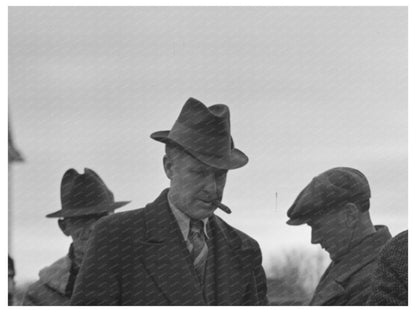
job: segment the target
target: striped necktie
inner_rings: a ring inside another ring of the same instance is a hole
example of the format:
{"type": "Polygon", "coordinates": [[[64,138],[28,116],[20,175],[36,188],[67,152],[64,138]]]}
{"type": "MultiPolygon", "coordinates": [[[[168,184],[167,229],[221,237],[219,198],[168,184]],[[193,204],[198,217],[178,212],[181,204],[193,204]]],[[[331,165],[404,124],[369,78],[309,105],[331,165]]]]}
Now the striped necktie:
{"type": "Polygon", "coordinates": [[[190,229],[189,233],[188,238],[192,245],[191,255],[193,260],[193,264],[198,276],[201,283],[202,283],[205,266],[206,261],[208,253],[208,247],[205,240],[205,235],[203,230],[204,226],[203,221],[199,220],[195,220],[191,219],[190,224],[190,229]]]}

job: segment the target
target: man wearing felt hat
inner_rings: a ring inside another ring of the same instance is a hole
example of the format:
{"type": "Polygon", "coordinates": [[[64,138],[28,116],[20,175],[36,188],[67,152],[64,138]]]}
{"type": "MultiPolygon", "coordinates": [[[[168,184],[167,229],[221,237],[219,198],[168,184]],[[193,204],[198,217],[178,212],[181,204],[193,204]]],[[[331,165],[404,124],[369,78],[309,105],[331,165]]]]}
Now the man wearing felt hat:
{"type": "Polygon", "coordinates": [[[309,305],[365,305],[371,291],[371,278],[375,270],[377,256],[379,252],[391,236],[386,226],[374,226],[371,220],[369,212],[371,194],[369,184],[364,174],[354,168],[338,167],[324,172],[316,177],[303,189],[287,212],[289,219],[287,223],[293,225],[308,224],[311,228],[311,244],[319,244],[328,252],[332,261],[320,280],[309,305]]]}
{"type": "Polygon", "coordinates": [[[46,217],[51,218],[58,218],[58,224],[61,230],[66,236],[70,236],[72,239],[68,255],[56,261],[52,264],[39,272],[39,280],[30,286],[23,299],[23,305],[34,305],[41,306],[52,305],[56,306],[69,305],[75,281],[87,247],[87,243],[91,232],[99,219],[105,216],[113,213],[115,209],[119,208],[129,203],[128,201],[115,202],[113,194],[107,187],[103,181],[93,170],[85,168],[84,174],[80,174],[73,169],[67,170],[62,178],[61,187],[61,197],[62,209],[53,213],[48,214],[46,217]]]}
{"type": "Polygon", "coordinates": [[[228,106],[219,104],[208,107],[196,99],[190,98],[184,105],[171,131],[157,131],[150,137],[166,145],[163,160],[164,171],[170,182],[170,188],[164,190],[155,201],[143,208],[111,216],[98,224],[92,235],[90,247],[80,271],[71,305],[267,305],[267,289],[260,248],[254,239],[230,226],[214,213],[218,207],[229,213],[230,209],[221,203],[228,170],[243,167],[248,161],[247,156],[235,147],[230,132],[230,115],[228,106]]]}

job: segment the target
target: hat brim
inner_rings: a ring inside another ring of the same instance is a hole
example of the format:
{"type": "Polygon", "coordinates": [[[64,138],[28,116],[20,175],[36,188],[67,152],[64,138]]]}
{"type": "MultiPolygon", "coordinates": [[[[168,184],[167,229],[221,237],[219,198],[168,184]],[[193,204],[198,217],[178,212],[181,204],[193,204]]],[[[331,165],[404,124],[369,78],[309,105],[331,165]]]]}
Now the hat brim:
{"type": "Polygon", "coordinates": [[[95,215],[114,211],[114,210],[126,205],[130,203],[130,201],[119,201],[121,202],[116,202],[108,206],[104,206],[102,205],[84,208],[76,209],[70,209],[64,210],[62,209],[53,213],[46,215],[47,218],[58,218],[79,217],[84,216],[95,215]]]}
{"type": "Polygon", "coordinates": [[[289,225],[295,225],[293,226],[300,225],[307,223],[309,219],[289,219],[286,223],[289,225]]]}
{"type": "Polygon", "coordinates": [[[243,152],[238,149],[234,148],[232,149],[228,159],[221,158],[217,158],[212,156],[202,154],[191,150],[187,148],[178,142],[168,137],[170,131],[166,130],[167,131],[159,131],[152,133],[150,137],[155,140],[166,144],[171,143],[181,146],[187,152],[197,159],[209,166],[220,169],[225,169],[229,170],[241,168],[248,163],[248,158],[243,152]]]}

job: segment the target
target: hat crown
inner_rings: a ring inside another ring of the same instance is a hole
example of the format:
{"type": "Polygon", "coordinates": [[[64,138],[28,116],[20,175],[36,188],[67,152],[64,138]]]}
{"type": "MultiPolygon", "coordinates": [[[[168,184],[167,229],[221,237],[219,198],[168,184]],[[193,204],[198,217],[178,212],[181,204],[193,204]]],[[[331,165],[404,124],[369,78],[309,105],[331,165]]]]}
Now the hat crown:
{"type": "Polygon", "coordinates": [[[76,170],[72,169],[67,170],[64,175],[61,184],[61,202],[63,210],[70,209],[79,209],[97,206],[98,205],[111,205],[114,201],[113,193],[109,190],[101,178],[91,169],[85,168],[84,174],[79,174],[76,170]]]}
{"type": "Polygon", "coordinates": [[[230,118],[230,112],[228,106],[221,104],[217,104],[207,107],[201,102],[193,98],[189,98],[183,107],[178,117],[170,131],[162,131],[156,132],[151,135],[152,138],[167,144],[172,143],[179,145],[185,149],[190,154],[202,162],[214,167],[224,169],[234,169],[244,166],[248,161],[247,156],[239,150],[235,149],[231,135],[230,118]]]}
{"type": "Polygon", "coordinates": [[[317,186],[322,189],[318,192],[322,195],[324,202],[326,198],[338,198],[341,200],[354,198],[360,196],[371,198],[371,192],[367,178],[357,169],[346,167],[338,167],[329,170],[319,175],[316,179],[317,186]]]}
{"type": "Polygon", "coordinates": [[[189,98],[183,107],[176,121],[186,125],[197,130],[203,130],[206,128],[203,126],[218,126],[223,130],[229,130],[230,121],[230,115],[229,110],[227,106],[223,104],[217,104],[207,107],[201,102],[193,98],[189,98]]]}
{"type": "Polygon", "coordinates": [[[110,213],[119,208],[129,203],[131,201],[121,201],[115,202],[113,193],[108,188],[100,177],[92,169],[84,168],[84,174],[79,174],[75,169],[70,169],[65,172],[61,182],[61,209],[55,212],[45,215],[49,218],[68,218],[95,215],[102,215],[110,213]]]}
{"type": "Polygon", "coordinates": [[[213,156],[222,157],[229,155],[231,151],[230,116],[228,107],[222,103],[207,107],[196,99],[190,98],[185,104],[181,112],[170,133],[170,137],[191,151],[213,156]]]}

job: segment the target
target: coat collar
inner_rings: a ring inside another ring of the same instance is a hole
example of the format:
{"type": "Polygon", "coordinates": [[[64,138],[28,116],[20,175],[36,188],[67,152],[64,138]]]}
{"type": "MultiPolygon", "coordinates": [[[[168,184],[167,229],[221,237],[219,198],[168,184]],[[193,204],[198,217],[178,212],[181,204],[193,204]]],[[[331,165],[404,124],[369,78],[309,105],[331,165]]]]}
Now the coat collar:
{"type": "MultiPolygon", "coordinates": [[[[144,207],[145,240],[137,243],[144,247],[144,264],[154,280],[168,299],[174,305],[205,305],[202,291],[192,266],[192,261],[182,234],[169,206],[167,198],[168,189],[165,189],[154,202],[144,207]]],[[[216,284],[217,300],[219,305],[238,304],[242,291],[236,291],[236,287],[244,287],[242,280],[242,266],[241,259],[247,258],[247,252],[251,252],[251,247],[241,239],[236,230],[234,230],[214,214],[209,220],[209,232],[212,236],[214,249],[211,254],[215,255],[216,284]]]]}
{"type": "Polygon", "coordinates": [[[65,296],[66,289],[69,281],[70,275],[70,271],[72,262],[68,256],[66,256],[59,259],[49,266],[42,269],[39,273],[39,277],[41,282],[47,285],[59,293],[65,296]]]}
{"type": "Polygon", "coordinates": [[[376,225],[376,232],[364,238],[360,243],[353,247],[351,249],[348,254],[341,258],[335,266],[337,274],[336,281],[341,284],[349,278],[353,274],[369,263],[375,260],[378,255],[380,250],[391,237],[392,237],[387,227],[380,225],[376,225]]]}
{"type": "Polygon", "coordinates": [[[170,210],[167,199],[168,189],[165,189],[155,201],[144,208],[145,240],[138,243],[144,248],[143,258],[144,264],[150,274],[163,293],[173,305],[204,305],[204,301],[202,291],[197,277],[191,268],[192,262],[183,237],[175,218],[170,210]]]}
{"type": "Polygon", "coordinates": [[[376,259],[380,250],[391,237],[391,234],[386,226],[376,226],[376,232],[364,238],[360,243],[353,247],[351,249],[346,255],[336,262],[332,262],[321,278],[310,304],[313,305],[323,305],[332,299],[345,293],[345,282],[354,274],[368,264],[376,259]]]}
{"type": "MultiPolygon", "coordinates": [[[[176,220],[169,206],[167,196],[169,189],[164,189],[155,201],[149,204],[145,208],[145,220],[146,232],[145,236],[147,241],[161,243],[170,240],[173,234],[177,232],[176,230],[180,230],[176,220]]],[[[214,215],[209,218],[208,222],[210,226],[218,229],[217,233],[224,241],[228,246],[234,250],[244,249],[251,249],[251,246],[247,242],[242,240],[240,236],[229,229],[236,230],[228,225],[220,218],[214,215]]]]}

